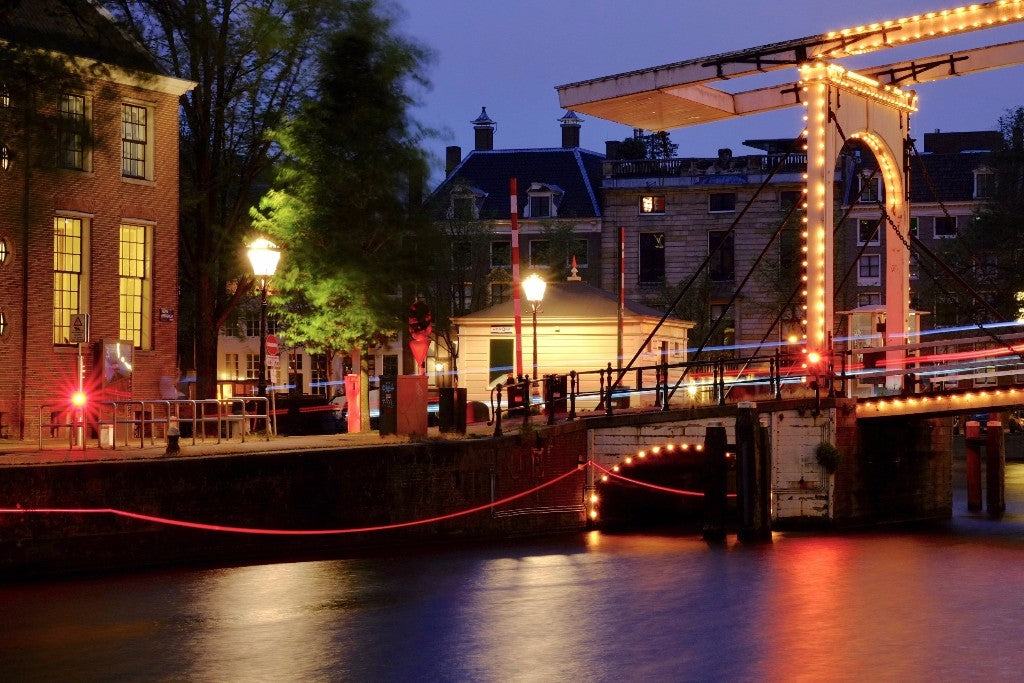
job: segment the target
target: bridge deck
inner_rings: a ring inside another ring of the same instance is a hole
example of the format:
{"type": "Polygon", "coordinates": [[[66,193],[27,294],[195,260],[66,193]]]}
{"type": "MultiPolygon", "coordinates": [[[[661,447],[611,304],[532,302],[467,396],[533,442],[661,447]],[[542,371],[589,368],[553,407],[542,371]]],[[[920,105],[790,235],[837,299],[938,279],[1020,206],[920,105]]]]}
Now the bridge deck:
{"type": "Polygon", "coordinates": [[[1015,385],[969,391],[941,392],[908,396],[876,397],[857,400],[856,415],[858,420],[915,415],[920,416],[941,416],[968,413],[980,413],[1018,408],[1024,408],[1024,385],[1015,385]]]}

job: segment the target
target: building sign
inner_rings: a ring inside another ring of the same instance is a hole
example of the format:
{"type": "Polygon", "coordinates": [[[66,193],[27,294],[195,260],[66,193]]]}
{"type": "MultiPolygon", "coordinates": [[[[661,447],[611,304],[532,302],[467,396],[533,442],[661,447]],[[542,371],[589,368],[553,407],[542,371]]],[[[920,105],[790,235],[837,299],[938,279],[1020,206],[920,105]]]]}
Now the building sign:
{"type": "Polygon", "coordinates": [[[490,331],[490,335],[509,335],[513,334],[513,326],[491,326],[490,331]]]}
{"type": "Polygon", "coordinates": [[[173,322],[175,318],[175,310],[167,308],[159,308],[159,320],[162,322],[173,322]]]}
{"type": "Polygon", "coordinates": [[[90,318],[89,314],[72,314],[70,321],[70,328],[69,343],[89,343],[89,324],[90,318]]]}

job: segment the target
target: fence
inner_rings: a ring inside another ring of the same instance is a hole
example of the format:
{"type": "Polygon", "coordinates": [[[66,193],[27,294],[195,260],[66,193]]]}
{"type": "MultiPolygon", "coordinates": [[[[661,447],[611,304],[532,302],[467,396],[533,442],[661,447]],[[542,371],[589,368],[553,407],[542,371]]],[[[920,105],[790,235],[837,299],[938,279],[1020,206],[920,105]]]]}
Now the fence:
{"type": "Polygon", "coordinates": [[[221,399],[132,400],[104,401],[90,404],[82,409],[65,404],[40,406],[38,445],[43,448],[44,433],[48,431],[50,439],[59,438],[66,430],[69,446],[81,445],[85,446],[87,439],[95,439],[98,447],[116,449],[120,443],[126,447],[137,439],[139,447],[155,445],[157,436],[165,441],[173,428],[180,436],[190,437],[194,446],[198,438],[205,444],[208,437],[215,438],[218,444],[225,438],[240,437],[244,443],[247,435],[255,431],[274,433],[273,409],[267,397],[237,397],[221,399]]]}

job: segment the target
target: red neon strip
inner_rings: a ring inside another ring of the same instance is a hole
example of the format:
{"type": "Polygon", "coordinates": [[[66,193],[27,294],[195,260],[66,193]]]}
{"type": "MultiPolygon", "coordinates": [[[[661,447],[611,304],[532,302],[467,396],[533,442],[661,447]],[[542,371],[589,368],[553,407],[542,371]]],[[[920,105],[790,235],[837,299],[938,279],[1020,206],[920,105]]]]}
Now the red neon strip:
{"type": "MultiPolygon", "coordinates": [[[[686,496],[702,497],[706,494],[699,492],[669,488],[637,480],[623,476],[605,468],[593,461],[589,461],[590,465],[609,476],[622,481],[663,492],[686,496]]],[[[727,497],[736,497],[735,493],[727,494],[727,497]]]]}
{"type": "Polygon", "coordinates": [[[27,508],[0,508],[0,514],[107,514],[172,526],[204,530],[245,534],[291,536],[336,535],[388,530],[428,524],[468,515],[501,505],[534,493],[558,482],[581,470],[585,465],[578,465],[577,467],[544,483],[530,489],[494,502],[469,509],[426,519],[368,527],[343,529],[307,530],[265,529],[207,524],[159,517],[110,508],[27,508]]]}

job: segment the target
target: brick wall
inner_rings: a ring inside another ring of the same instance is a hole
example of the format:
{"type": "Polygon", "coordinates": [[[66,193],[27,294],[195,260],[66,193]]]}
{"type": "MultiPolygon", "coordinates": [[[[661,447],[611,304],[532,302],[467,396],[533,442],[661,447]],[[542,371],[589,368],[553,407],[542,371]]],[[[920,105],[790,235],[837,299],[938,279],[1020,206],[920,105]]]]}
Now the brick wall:
{"type": "Polygon", "coordinates": [[[178,213],[178,99],[176,95],[105,82],[90,91],[92,129],[95,136],[89,171],[59,170],[50,163],[56,143],[52,140],[33,140],[34,148],[45,150],[26,175],[26,140],[17,137],[10,142],[15,161],[0,185],[0,239],[5,239],[11,252],[6,264],[0,266],[0,307],[6,316],[10,330],[0,341],[0,411],[12,437],[35,438],[40,406],[65,402],[76,381],[76,348],[54,346],[52,339],[53,301],[53,216],[69,211],[89,219],[87,302],[83,311],[91,314],[91,342],[83,348],[88,376],[96,374],[100,340],[119,338],[118,240],[120,223],[127,218],[153,224],[151,349],[135,349],[132,381],[119,388],[138,398],[159,398],[159,377],[176,372],[178,213]],[[151,106],[153,180],[138,181],[121,178],[120,107],[125,98],[151,106]],[[175,321],[160,321],[160,309],[175,310],[175,321]]]}

